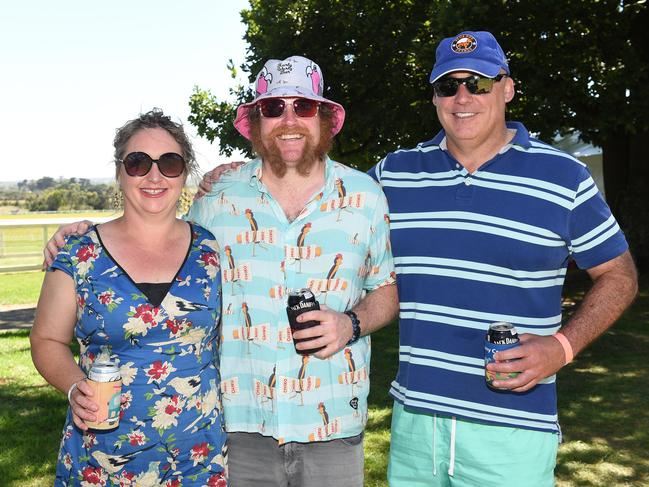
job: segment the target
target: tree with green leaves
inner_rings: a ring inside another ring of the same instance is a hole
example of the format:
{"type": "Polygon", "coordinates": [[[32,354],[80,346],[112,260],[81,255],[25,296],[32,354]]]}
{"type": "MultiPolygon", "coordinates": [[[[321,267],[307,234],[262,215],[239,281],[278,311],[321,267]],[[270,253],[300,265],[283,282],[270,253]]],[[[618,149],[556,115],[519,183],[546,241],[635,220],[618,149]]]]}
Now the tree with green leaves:
{"type": "MultiPolygon", "coordinates": [[[[492,0],[478,2],[465,0],[447,1],[397,0],[378,2],[370,0],[250,0],[250,8],[242,12],[249,50],[241,69],[253,78],[267,58],[282,59],[296,53],[314,59],[325,70],[326,97],[340,102],[347,110],[346,126],[336,139],[332,157],[365,170],[390,151],[432,138],[439,128],[432,104],[428,77],[435,58],[435,47],[441,39],[465,30],[488,30],[494,33],[507,53],[517,89],[517,97],[510,103],[508,119],[521,121],[542,140],[551,141],[554,136],[578,130],[584,140],[602,147],[607,200],[630,238],[639,265],[649,266],[649,201],[643,188],[649,181],[649,170],[643,145],[649,134],[649,50],[642,31],[649,21],[646,1],[590,1],[576,0],[531,2],[492,0]]],[[[250,86],[233,86],[230,100],[220,100],[198,87],[190,98],[191,121],[198,129],[199,134],[218,142],[222,153],[230,156],[234,148],[248,152],[248,145],[232,126],[237,105],[252,98],[250,86]]],[[[231,62],[229,68],[235,77],[238,69],[231,62]]]]}

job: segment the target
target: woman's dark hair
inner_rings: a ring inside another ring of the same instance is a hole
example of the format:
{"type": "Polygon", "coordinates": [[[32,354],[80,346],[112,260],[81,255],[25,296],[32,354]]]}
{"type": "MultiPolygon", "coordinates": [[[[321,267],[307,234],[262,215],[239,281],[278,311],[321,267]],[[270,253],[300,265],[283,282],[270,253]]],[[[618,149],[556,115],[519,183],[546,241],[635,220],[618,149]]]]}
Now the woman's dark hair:
{"type": "Polygon", "coordinates": [[[198,166],[192,145],[183,128],[182,124],[172,121],[170,117],[165,115],[162,110],[154,107],[151,111],[141,114],[135,119],[129,121],[121,127],[117,129],[113,144],[115,149],[114,156],[114,162],[116,166],[116,170],[118,173],[121,161],[125,156],[126,147],[130,139],[139,131],[145,129],[161,128],[167,131],[181,147],[182,155],[185,160],[187,176],[198,178],[198,166]]]}

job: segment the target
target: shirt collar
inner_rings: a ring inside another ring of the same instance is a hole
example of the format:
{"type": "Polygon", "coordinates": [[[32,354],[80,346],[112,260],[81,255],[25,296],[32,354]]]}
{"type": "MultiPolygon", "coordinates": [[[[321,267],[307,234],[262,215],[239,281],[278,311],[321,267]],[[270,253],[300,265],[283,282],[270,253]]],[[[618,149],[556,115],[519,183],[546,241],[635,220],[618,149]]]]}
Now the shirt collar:
{"type": "MultiPolygon", "coordinates": [[[[506,122],[508,130],[515,130],[515,135],[511,141],[501,149],[500,153],[502,153],[509,149],[513,144],[525,148],[530,148],[530,138],[529,133],[522,123],[513,121],[515,122],[506,122]]],[[[438,132],[434,138],[419,145],[422,147],[437,146],[442,150],[447,151],[446,135],[443,129],[438,132]]]]}
{"type": "MultiPolygon", "coordinates": [[[[248,173],[247,176],[248,177],[250,186],[256,186],[259,191],[264,191],[262,182],[263,168],[262,160],[260,158],[256,158],[250,163],[243,166],[248,173]]],[[[335,189],[335,180],[340,178],[338,164],[326,155],[325,158],[325,181],[324,190],[327,194],[335,189]]]]}

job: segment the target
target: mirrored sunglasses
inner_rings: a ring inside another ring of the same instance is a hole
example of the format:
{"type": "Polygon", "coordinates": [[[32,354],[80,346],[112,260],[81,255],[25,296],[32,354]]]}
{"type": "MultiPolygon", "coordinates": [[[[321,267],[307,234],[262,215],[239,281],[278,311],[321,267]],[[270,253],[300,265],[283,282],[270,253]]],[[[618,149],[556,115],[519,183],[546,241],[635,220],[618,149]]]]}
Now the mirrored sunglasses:
{"type": "Polygon", "coordinates": [[[471,94],[477,95],[490,93],[495,82],[499,82],[503,78],[507,76],[506,74],[500,74],[493,78],[486,77],[478,75],[472,75],[467,77],[461,78],[445,77],[433,83],[434,94],[439,97],[450,97],[456,95],[460,85],[464,85],[471,94]]]}
{"type": "Polygon", "coordinates": [[[153,163],[157,164],[158,168],[162,175],[168,178],[174,178],[180,176],[184,171],[186,164],[184,158],[180,155],[172,152],[163,154],[156,160],[152,159],[147,153],[141,152],[131,152],[121,161],[124,165],[125,170],[128,175],[133,177],[137,176],[139,177],[144,176],[149,173],[153,163]]]}
{"type": "Polygon", "coordinates": [[[288,103],[284,100],[279,98],[270,98],[268,99],[263,99],[258,102],[259,109],[262,115],[267,118],[276,118],[282,116],[286,108],[286,104],[292,104],[294,113],[299,117],[306,118],[314,117],[318,112],[319,102],[313,100],[302,98],[297,98],[288,103]]]}

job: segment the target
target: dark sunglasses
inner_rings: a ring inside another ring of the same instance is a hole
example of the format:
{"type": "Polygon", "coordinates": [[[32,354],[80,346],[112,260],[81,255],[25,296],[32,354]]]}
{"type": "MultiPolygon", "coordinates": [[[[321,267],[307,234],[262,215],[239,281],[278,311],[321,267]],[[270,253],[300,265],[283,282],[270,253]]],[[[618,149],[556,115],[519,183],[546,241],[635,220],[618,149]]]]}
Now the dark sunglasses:
{"type": "Polygon", "coordinates": [[[167,178],[174,178],[180,176],[184,171],[186,164],[184,159],[181,155],[172,152],[163,154],[156,160],[152,159],[147,153],[141,152],[131,152],[121,161],[124,165],[125,170],[128,175],[133,177],[138,176],[145,176],[150,170],[153,163],[156,163],[160,172],[167,178]]]}
{"type": "Polygon", "coordinates": [[[485,77],[478,75],[472,75],[467,77],[461,78],[446,77],[433,83],[434,94],[439,97],[450,97],[456,95],[460,85],[464,85],[471,94],[477,95],[490,93],[495,82],[499,82],[502,78],[508,76],[505,74],[500,74],[493,78],[485,77]]]}
{"type": "MultiPolygon", "coordinates": [[[[277,98],[259,100],[258,104],[259,110],[264,117],[269,118],[276,118],[282,116],[285,110],[287,103],[285,100],[277,98]]],[[[302,98],[298,98],[289,103],[293,106],[293,110],[297,117],[307,118],[314,117],[318,112],[319,102],[313,100],[302,98]]]]}

